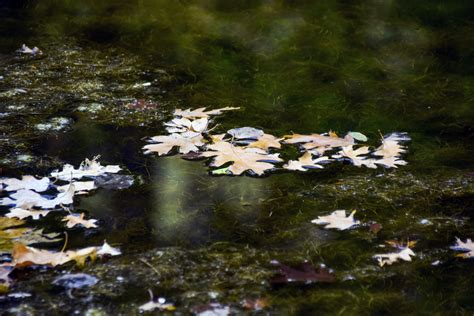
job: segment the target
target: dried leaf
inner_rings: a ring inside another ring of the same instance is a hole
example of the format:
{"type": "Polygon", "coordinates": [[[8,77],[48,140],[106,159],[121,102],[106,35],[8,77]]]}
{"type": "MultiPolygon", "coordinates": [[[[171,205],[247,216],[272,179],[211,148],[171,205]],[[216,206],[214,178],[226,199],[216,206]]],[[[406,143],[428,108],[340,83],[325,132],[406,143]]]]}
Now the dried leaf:
{"type": "Polygon", "coordinates": [[[313,223],[323,225],[327,225],[323,228],[335,228],[339,230],[345,230],[350,228],[355,225],[359,225],[357,224],[361,223],[353,218],[356,212],[354,209],[350,215],[346,217],[346,210],[337,210],[326,216],[319,216],[318,218],[311,221],[313,223]]]}
{"type": "Polygon", "coordinates": [[[121,253],[120,249],[112,247],[105,241],[104,240],[104,244],[100,247],[97,250],[97,255],[102,256],[116,256],[121,255],[121,253]]]}
{"type": "Polygon", "coordinates": [[[95,223],[98,221],[95,219],[84,220],[85,213],[81,213],[79,216],[75,214],[73,214],[69,215],[61,220],[67,222],[66,225],[68,228],[72,228],[77,225],[81,225],[85,227],[86,228],[94,228],[98,227],[95,223]]]}
{"type": "Polygon", "coordinates": [[[343,147],[341,151],[336,155],[331,156],[334,158],[346,158],[350,159],[353,165],[360,167],[364,165],[369,168],[377,168],[375,159],[370,159],[365,156],[360,156],[370,153],[368,146],[363,146],[359,148],[354,150],[352,144],[351,146],[343,147]]]}
{"type": "Polygon", "coordinates": [[[174,112],[174,116],[178,116],[186,118],[204,118],[208,117],[212,115],[219,115],[223,113],[221,112],[232,110],[236,110],[241,108],[239,107],[226,107],[214,110],[205,111],[206,107],[202,107],[194,110],[189,109],[185,110],[177,109],[174,112]]]}
{"type": "Polygon", "coordinates": [[[44,209],[48,209],[53,208],[61,204],[65,205],[72,204],[74,195],[75,187],[74,185],[70,185],[68,191],[64,193],[60,193],[58,196],[53,199],[48,199],[33,191],[29,190],[20,190],[14,193],[9,197],[7,197],[0,199],[0,205],[12,205],[16,207],[23,207],[27,205],[31,207],[36,206],[44,209]]]}
{"type": "Polygon", "coordinates": [[[307,143],[305,148],[308,149],[319,147],[332,147],[330,148],[338,147],[342,147],[354,145],[354,139],[351,135],[346,135],[343,139],[336,136],[329,136],[317,134],[306,135],[296,134],[291,135],[285,135],[284,138],[285,138],[284,142],[289,144],[302,143],[307,143]]]}
{"type": "Polygon", "coordinates": [[[70,185],[74,185],[74,191],[76,195],[85,194],[87,194],[89,190],[90,191],[96,189],[95,182],[93,181],[74,181],[70,184],[65,185],[61,186],[58,186],[56,189],[60,192],[67,192],[69,189],[70,185]]]}
{"type": "Polygon", "coordinates": [[[293,170],[306,171],[309,169],[319,168],[323,168],[323,166],[317,163],[330,161],[332,160],[325,156],[323,157],[318,158],[314,160],[312,158],[312,153],[308,151],[307,151],[297,160],[292,160],[288,161],[288,164],[286,164],[282,167],[289,170],[293,170]]]}
{"type": "Polygon", "coordinates": [[[456,244],[450,247],[451,249],[459,251],[463,251],[466,253],[458,254],[457,256],[464,258],[473,258],[474,256],[474,242],[469,238],[464,242],[456,236],[456,244]]]}
{"type": "Polygon", "coordinates": [[[221,141],[208,146],[211,151],[206,151],[201,154],[204,157],[215,157],[210,166],[218,167],[230,162],[232,162],[232,165],[228,167],[230,172],[235,175],[239,175],[248,170],[258,175],[262,175],[265,171],[273,169],[274,165],[271,163],[283,161],[278,156],[278,154],[269,154],[264,151],[257,148],[248,148],[235,146],[227,142],[221,141]]]}
{"type": "Polygon", "coordinates": [[[159,155],[163,155],[167,154],[175,147],[179,147],[179,152],[182,154],[186,154],[190,152],[194,152],[199,151],[198,146],[204,146],[204,139],[201,134],[193,137],[186,137],[181,134],[175,134],[151,137],[150,141],[159,144],[152,144],[144,146],[143,149],[145,149],[145,154],[147,154],[155,152],[159,155]]]}
{"type": "Polygon", "coordinates": [[[158,309],[161,311],[173,311],[176,309],[173,304],[165,302],[167,301],[163,298],[158,298],[158,301],[156,301],[152,300],[144,304],[139,307],[139,310],[143,312],[152,311],[156,309],[158,309]]]}
{"type": "Polygon", "coordinates": [[[12,208],[14,209],[10,209],[9,213],[8,213],[4,216],[11,218],[17,218],[22,219],[26,218],[31,217],[35,220],[39,220],[41,216],[45,216],[51,211],[43,210],[44,211],[30,209],[16,208],[12,208]]]}
{"type": "Polygon", "coordinates": [[[278,275],[272,278],[270,282],[274,284],[297,282],[305,283],[322,282],[330,283],[335,281],[335,277],[332,271],[328,269],[324,266],[317,268],[313,267],[309,262],[305,261],[296,268],[292,268],[277,261],[272,261],[272,264],[278,268],[278,275]]]}
{"type": "Polygon", "coordinates": [[[412,261],[411,256],[415,256],[415,254],[410,248],[406,247],[399,252],[397,253],[377,254],[372,257],[376,259],[381,267],[385,265],[390,265],[400,260],[408,261],[412,261]]]}
{"type": "Polygon", "coordinates": [[[99,157],[96,157],[91,160],[86,158],[81,164],[77,170],[71,165],[67,164],[64,166],[62,171],[56,171],[51,173],[51,176],[65,181],[69,181],[72,179],[80,179],[84,177],[96,177],[108,173],[117,173],[122,169],[117,165],[112,165],[102,166],[98,160],[99,157]]]}
{"type": "Polygon", "coordinates": [[[33,176],[29,175],[24,175],[21,179],[11,178],[4,178],[0,179],[0,184],[3,184],[5,186],[4,189],[6,191],[15,191],[23,189],[33,190],[37,192],[42,192],[47,190],[49,186],[50,182],[49,178],[45,177],[41,179],[37,179],[33,176]]]}
{"type": "Polygon", "coordinates": [[[32,265],[44,265],[55,266],[64,264],[71,261],[75,261],[79,266],[83,266],[88,257],[92,260],[95,260],[97,249],[96,247],[90,247],[82,249],[76,251],[56,252],[28,247],[21,243],[15,243],[14,245],[12,254],[13,260],[12,264],[16,267],[24,267],[32,265]]]}
{"type": "Polygon", "coordinates": [[[250,148],[259,148],[264,150],[268,150],[270,148],[277,148],[277,149],[281,148],[281,145],[280,140],[282,140],[270,134],[263,134],[263,136],[259,137],[257,141],[249,143],[248,146],[250,148]]]}

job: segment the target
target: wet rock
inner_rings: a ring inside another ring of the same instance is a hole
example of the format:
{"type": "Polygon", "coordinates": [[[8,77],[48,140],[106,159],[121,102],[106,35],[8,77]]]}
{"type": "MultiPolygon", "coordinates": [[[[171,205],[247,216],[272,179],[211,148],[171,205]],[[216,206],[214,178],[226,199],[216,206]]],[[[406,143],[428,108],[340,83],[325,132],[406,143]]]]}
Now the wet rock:
{"type": "Polygon", "coordinates": [[[68,289],[79,289],[87,287],[92,287],[98,282],[97,278],[88,274],[82,273],[78,273],[76,274],[67,274],[59,277],[55,279],[52,283],[53,285],[61,287],[68,289]]]}
{"type": "Polygon", "coordinates": [[[73,122],[73,120],[72,119],[63,117],[57,117],[50,119],[48,122],[44,123],[40,123],[35,125],[35,128],[40,131],[59,131],[65,129],[71,126],[73,122]]]}

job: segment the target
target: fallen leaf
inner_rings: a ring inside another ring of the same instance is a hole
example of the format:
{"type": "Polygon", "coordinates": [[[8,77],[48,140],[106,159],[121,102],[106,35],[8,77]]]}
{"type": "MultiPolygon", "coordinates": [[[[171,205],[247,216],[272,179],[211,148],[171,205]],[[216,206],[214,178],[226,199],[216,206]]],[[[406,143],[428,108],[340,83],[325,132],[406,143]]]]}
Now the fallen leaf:
{"type": "Polygon", "coordinates": [[[228,167],[230,172],[235,175],[239,175],[248,170],[258,175],[262,175],[266,171],[274,169],[273,163],[282,161],[278,156],[278,154],[269,154],[264,151],[257,148],[248,148],[235,146],[228,142],[220,141],[207,147],[212,151],[206,151],[200,154],[204,157],[215,157],[210,165],[213,167],[218,167],[230,162],[232,162],[232,165],[228,167]]]}
{"type": "Polygon", "coordinates": [[[276,284],[297,282],[304,283],[323,282],[330,283],[335,281],[335,277],[332,271],[328,269],[324,266],[317,268],[313,267],[308,261],[305,261],[296,268],[292,268],[277,261],[272,261],[271,263],[278,268],[278,275],[274,276],[270,281],[271,283],[276,284]]]}
{"type": "Polygon", "coordinates": [[[69,215],[61,220],[67,222],[66,225],[68,228],[72,228],[77,225],[81,225],[85,227],[86,228],[94,228],[98,227],[95,223],[98,221],[95,219],[84,220],[85,213],[81,213],[79,216],[74,214],[69,215]]]}
{"type": "Polygon", "coordinates": [[[282,167],[289,170],[307,171],[309,169],[320,168],[322,170],[323,166],[317,163],[330,161],[332,160],[325,156],[313,160],[311,152],[307,151],[297,160],[293,160],[287,161],[289,162],[282,167]]]}
{"type": "Polygon", "coordinates": [[[332,147],[330,148],[350,146],[355,144],[353,136],[347,135],[343,138],[335,136],[329,136],[318,134],[305,135],[297,134],[291,135],[284,135],[284,142],[289,144],[302,143],[307,143],[305,148],[308,149],[319,147],[332,147]]]}
{"type": "Polygon", "coordinates": [[[179,147],[179,152],[182,154],[186,154],[190,152],[194,152],[199,151],[198,146],[204,146],[204,139],[201,134],[193,137],[186,137],[180,134],[175,133],[175,134],[160,136],[155,136],[150,139],[150,142],[158,143],[144,146],[145,154],[154,153],[155,151],[159,155],[163,155],[167,154],[175,147],[179,147]]]}
{"type": "Polygon", "coordinates": [[[108,173],[117,173],[122,169],[117,165],[112,165],[102,166],[98,160],[99,157],[96,157],[91,160],[86,158],[81,164],[78,169],[75,169],[73,165],[67,164],[64,166],[62,171],[56,171],[51,173],[51,176],[65,181],[69,181],[72,179],[80,179],[84,177],[96,177],[108,173]]]}
{"type": "Polygon", "coordinates": [[[189,109],[184,110],[178,109],[177,108],[174,112],[174,116],[178,116],[186,118],[206,118],[212,115],[219,115],[223,113],[221,112],[240,109],[240,107],[226,107],[214,110],[205,111],[206,107],[204,107],[193,110],[189,109]]]}
{"type": "Polygon", "coordinates": [[[69,189],[70,185],[74,185],[74,191],[76,195],[85,194],[86,194],[90,191],[96,189],[95,182],[93,181],[74,181],[69,184],[61,186],[56,187],[56,189],[60,192],[67,192],[69,189]]]}
{"type": "Polygon", "coordinates": [[[61,204],[65,205],[72,204],[75,190],[75,186],[71,184],[67,192],[58,194],[58,196],[52,199],[48,199],[33,191],[29,190],[20,190],[7,197],[0,199],[0,205],[12,205],[16,207],[22,207],[26,205],[38,207],[45,209],[53,208],[61,204]]]}
{"type": "Polygon", "coordinates": [[[331,157],[337,159],[342,158],[346,158],[350,159],[353,165],[359,167],[364,165],[369,168],[377,168],[375,159],[370,159],[365,156],[360,156],[370,153],[369,147],[363,146],[359,148],[354,150],[352,145],[344,147],[336,154],[331,157]]]}
{"type": "Polygon", "coordinates": [[[377,223],[372,223],[371,225],[370,223],[369,232],[370,232],[376,235],[383,227],[381,224],[377,223]]]}
{"type": "Polygon", "coordinates": [[[40,219],[41,216],[45,216],[51,211],[43,210],[44,211],[38,210],[28,209],[18,208],[14,208],[9,210],[9,212],[4,216],[11,218],[17,218],[22,219],[30,217],[32,217],[32,219],[36,220],[40,219]]]}
{"type": "Polygon", "coordinates": [[[257,311],[259,311],[266,308],[270,306],[268,299],[264,298],[258,298],[256,299],[246,299],[241,302],[242,307],[246,309],[257,311]]]}
{"type": "Polygon", "coordinates": [[[377,254],[372,257],[378,260],[379,266],[383,267],[385,265],[390,265],[400,260],[408,261],[412,261],[411,256],[415,256],[415,254],[410,248],[406,247],[399,252],[397,253],[377,254]]]}
{"type": "Polygon", "coordinates": [[[42,192],[47,190],[49,186],[50,182],[49,178],[45,177],[38,179],[33,176],[29,175],[24,175],[21,179],[11,178],[4,178],[0,179],[0,184],[3,184],[5,186],[4,189],[6,191],[17,191],[23,189],[33,190],[37,192],[42,192]]]}
{"type": "Polygon", "coordinates": [[[158,309],[161,311],[173,311],[176,309],[173,304],[169,303],[166,303],[166,299],[162,298],[158,298],[158,300],[156,301],[152,300],[144,304],[139,307],[139,310],[143,312],[152,311],[156,309],[158,309]]]}
{"type": "Polygon", "coordinates": [[[324,228],[335,228],[339,230],[345,230],[351,228],[352,226],[360,224],[360,221],[358,221],[353,218],[356,212],[354,209],[350,215],[346,217],[346,210],[337,210],[326,216],[320,216],[316,219],[310,221],[315,224],[326,225],[324,228]]]}
{"type": "Polygon", "coordinates": [[[76,251],[56,252],[38,249],[27,246],[21,243],[15,243],[13,248],[12,257],[13,258],[12,265],[16,267],[24,267],[32,265],[44,265],[55,266],[64,264],[71,261],[75,261],[79,266],[83,266],[88,257],[92,260],[95,260],[97,249],[96,247],[90,247],[82,249],[76,251]]]}
{"type": "Polygon", "coordinates": [[[458,254],[457,256],[464,258],[473,258],[474,256],[474,244],[470,238],[469,238],[464,242],[456,236],[456,244],[450,247],[451,249],[459,251],[463,251],[466,253],[458,254]]]}
{"type": "Polygon", "coordinates": [[[281,148],[281,144],[280,142],[282,139],[277,138],[274,136],[270,134],[264,134],[263,136],[259,137],[257,141],[249,143],[248,146],[250,148],[259,148],[264,150],[268,150],[270,148],[275,148],[279,149],[281,148]]]}
{"type": "Polygon", "coordinates": [[[16,51],[23,54],[37,55],[35,54],[41,55],[43,52],[37,47],[36,46],[32,49],[27,46],[24,43],[21,48],[16,51]]]}
{"type": "Polygon", "coordinates": [[[97,255],[102,256],[116,256],[121,255],[121,253],[120,249],[112,247],[105,241],[104,240],[104,244],[100,247],[97,250],[97,255]]]}
{"type": "Polygon", "coordinates": [[[384,158],[372,161],[376,164],[384,165],[385,167],[392,168],[397,168],[398,165],[406,165],[407,163],[406,161],[402,160],[397,157],[386,157],[388,158],[384,158]]]}
{"type": "Polygon", "coordinates": [[[202,133],[207,131],[208,126],[209,122],[208,118],[203,118],[192,120],[185,118],[175,118],[169,122],[165,123],[166,129],[169,133],[183,133],[189,131],[198,133],[202,133]]]}

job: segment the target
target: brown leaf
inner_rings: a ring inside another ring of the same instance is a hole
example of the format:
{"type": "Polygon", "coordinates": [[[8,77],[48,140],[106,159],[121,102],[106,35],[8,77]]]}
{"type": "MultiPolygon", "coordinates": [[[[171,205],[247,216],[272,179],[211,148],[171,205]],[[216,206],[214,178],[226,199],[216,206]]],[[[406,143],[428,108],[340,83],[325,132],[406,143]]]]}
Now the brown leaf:
{"type": "Polygon", "coordinates": [[[277,149],[281,148],[280,139],[275,137],[275,136],[268,134],[264,134],[264,135],[260,137],[257,141],[253,142],[248,145],[249,148],[259,148],[264,150],[268,150],[270,148],[277,148],[277,149]]]}
{"type": "Polygon", "coordinates": [[[271,263],[278,268],[278,274],[270,280],[271,283],[276,284],[289,283],[293,282],[306,283],[321,282],[330,283],[335,281],[335,277],[332,271],[331,271],[325,267],[314,268],[309,262],[305,261],[296,268],[292,268],[277,261],[271,263]]]}
{"type": "Polygon", "coordinates": [[[226,107],[218,109],[213,110],[205,111],[206,107],[204,107],[193,110],[189,109],[184,110],[178,109],[175,110],[174,113],[175,116],[179,116],[185,118],[204,118],[208,117],[212,115],[218,115],[222,114],[223,111],[236,110],[241,108],[237,107],[226,107]]]}

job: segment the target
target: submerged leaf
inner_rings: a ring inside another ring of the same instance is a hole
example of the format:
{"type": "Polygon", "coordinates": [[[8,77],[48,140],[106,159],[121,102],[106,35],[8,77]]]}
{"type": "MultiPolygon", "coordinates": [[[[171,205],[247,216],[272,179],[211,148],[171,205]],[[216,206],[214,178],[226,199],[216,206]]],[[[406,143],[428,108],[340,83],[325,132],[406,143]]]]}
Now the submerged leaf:
{"type": "Polygon", "coordinates": [[[156,309],[158,309],[161,311],[173,311],[176,309],[173,304],[165,302],[167,301],[163,298],[158,298],[158,300],[156,301],[152,300],[144,304],[139,307],[139,310],[143,312],[152,311],[156,309]]]}
{"type": "Polygon", "coordinates": [[[332,271],[323,266],[316,268],[311,265],[308,261],[305,261],[296,268],[292,268],[277,261],[272,261],[272,264],[278,268],[278,275],[272,278],[270,282],[274,284],[297,282],[305,283],[322,282],[330,283],[335,281],[335,277],[332,271]]]}

